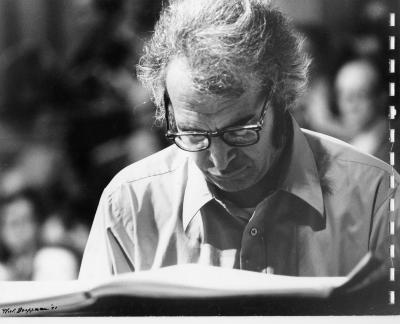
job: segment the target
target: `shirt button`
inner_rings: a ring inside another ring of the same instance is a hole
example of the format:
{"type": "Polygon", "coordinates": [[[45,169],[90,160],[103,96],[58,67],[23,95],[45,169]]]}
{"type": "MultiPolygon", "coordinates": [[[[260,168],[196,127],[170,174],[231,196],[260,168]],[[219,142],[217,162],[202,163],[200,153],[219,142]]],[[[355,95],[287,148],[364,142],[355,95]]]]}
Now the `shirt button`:
{"type": "Polygon", "coordinates": [[[253,227],[252,229],[251,227],[250,234],[251,236],[255,237],[258,233],[258,232],[257,228],[253,227]]]}

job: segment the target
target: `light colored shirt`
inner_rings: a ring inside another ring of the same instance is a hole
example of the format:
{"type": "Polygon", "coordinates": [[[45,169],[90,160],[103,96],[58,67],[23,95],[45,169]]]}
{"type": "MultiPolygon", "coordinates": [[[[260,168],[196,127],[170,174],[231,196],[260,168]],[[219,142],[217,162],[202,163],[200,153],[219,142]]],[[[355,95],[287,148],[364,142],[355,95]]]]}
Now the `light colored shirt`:
{"type": "Polygon", "coordinates": [[[389,135],[389,124],[388,120],[383,117],[378,117],[376,120],[369,128],[363,131],[354,137],[349,143],[355,147],[362,152],[375,156],[381,159],[386,162],[389,162],[390,143],[388,139],[389,135]]]}
{"type": "Polygon", "coordinates": [[[175,264],[197,263],[259,271],[272,268],[275,274],[306,276],[342,276],[348,274],[368,251],[383,250],[389,261],[390,221],[394,220],[396,229],[399,228],[398,208],[399,198],[399,176],[395,171],[394,188],[390,188],[391,167],[378,159],[354,150],[351,146],[331,137],[301,129],[293,121],[293,140],[287,170],[281,177],[278,190],[271,192],[253,210],[241,210],[217,199],[200,171],[187,153],[173,146],[129,166],[120,172],[105,189],[100,200],[81,265],[80,279],[96,279],[119,273],[152,269],[175,264]],[[395,197],[395,212],[389,213],[390,200],[395,197]]]}

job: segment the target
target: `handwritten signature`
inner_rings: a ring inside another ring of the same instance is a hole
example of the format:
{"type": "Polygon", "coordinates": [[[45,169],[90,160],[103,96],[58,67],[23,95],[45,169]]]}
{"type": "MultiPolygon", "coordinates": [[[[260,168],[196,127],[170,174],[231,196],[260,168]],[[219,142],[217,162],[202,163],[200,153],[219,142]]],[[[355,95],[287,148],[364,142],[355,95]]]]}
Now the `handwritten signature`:
{"type": "Polygon", "coordinates": [[[51,305],[50,307],[9,307],[1,308],[1,313],[0,315],[14,315],[18,314],[20,315],[27,314],[31,314],[36,312],[51,311],[55,310],[59,307],[52,304],[51,305]]]}

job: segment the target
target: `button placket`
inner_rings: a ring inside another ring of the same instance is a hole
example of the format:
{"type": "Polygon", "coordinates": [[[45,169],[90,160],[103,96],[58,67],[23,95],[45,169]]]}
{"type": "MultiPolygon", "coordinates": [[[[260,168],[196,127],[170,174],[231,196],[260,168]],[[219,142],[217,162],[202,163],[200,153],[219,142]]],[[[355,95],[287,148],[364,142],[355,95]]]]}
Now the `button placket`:
{"type": "Polygon", "coordinates": [[[241,261],[241,268],[247,270],[256,271],[260,271],[266,267],[266,255],[265,244],[263,235],[262,231],[262,227],[258,226],[253,222],[249,222],[247,225],[242,237],[242,246],[240,259],[241,261]]]}

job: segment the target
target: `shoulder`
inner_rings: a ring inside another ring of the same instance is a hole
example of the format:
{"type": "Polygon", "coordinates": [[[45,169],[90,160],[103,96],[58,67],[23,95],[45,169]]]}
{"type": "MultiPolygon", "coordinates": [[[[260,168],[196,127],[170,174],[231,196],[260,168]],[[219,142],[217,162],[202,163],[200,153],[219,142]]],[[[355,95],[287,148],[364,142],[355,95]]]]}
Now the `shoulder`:
{"type": "Polygon", "coordinates": [[[328,193],[332,193],[345,199],[358,199],[366,204],[372,203],[374,210],[390,198],[395,192],[399,192],[397,189],[400,183],[400,176],[392,167],[383,161],[371,155],[360,152],[352,146],[338,139],[325,135],[307,130],[302,130],[313,152],[320,177],[322,190],[328,193]]]}
{"type": "Polygon", "coordinates": [[[133,186],[136,184],[156,181],[159,182],[163,182],[163,179],[167,179],[176,174],[185,167],[188,158],[173,145],[166,148],[126,167],[117,173],[104,190],[105,194],[111,194],[123,186],[133,186]]]}
{"type": "Polygon", "coordinates": [[[102,215],[101,217],[107,226],[113,226],[121,221],[126,225],[132,221],[132,217],[146,216],[145,219],[151,219],[153,215],[160,213],[166,214],[171,206],[179,204],[182,199],[184,191],[186,187],[188,168],[188,156],[174,146],[171,146],[167,148],[126,167],[116,174],[104,190],[100,199],[96,214],[102,215]]]}
{"type": "Polygon", "coordinates": [[[131,217],[133,212],[135,214],[142,211],[148,214],[155,210],[165,209],[181,200],[185,189],[188,176],[188,156],[174,146],[171,146],[167,148],[128,166],[118,172],[104,190],[100,200],[98,211],[109,216],[109,221],[113,223],[121,218],[131,217]]]}
{"type": "MultiPolygon", "coordinates": [[[[392,174],[392,167],[383,161],[371,155],[360,152],[353,146],[333,137],[305,129],[301,129],[306,138],[317,160],[318,159],[326,159],[332,163],[335,162],[345,164],[350,168],[349,171],[352,172],[359,168],[360,169],[368,169],[370,173],[377,174],[392,174]]],[[[396,179],[399,179],[397,172],[395,172],[396,179]]]]}

